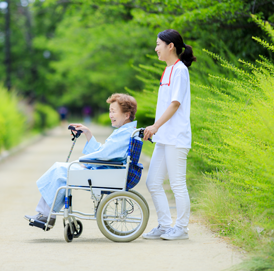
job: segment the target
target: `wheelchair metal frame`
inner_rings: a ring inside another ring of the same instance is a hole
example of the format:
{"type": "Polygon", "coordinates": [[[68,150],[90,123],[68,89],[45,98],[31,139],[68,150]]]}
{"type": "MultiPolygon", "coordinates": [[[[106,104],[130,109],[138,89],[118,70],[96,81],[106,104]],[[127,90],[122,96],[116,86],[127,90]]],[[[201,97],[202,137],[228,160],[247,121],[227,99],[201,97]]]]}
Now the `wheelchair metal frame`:
{"type": "MultiPolygon", "coordinates": [[[[44,228],[44,231],[47,231],[51,215],[63,216],[63,224],[65,225],[67,219],[71,232],[74,232],[72,221],[77,228],[77,222],[75,218],[86,220],[96,220],[96,213],[100,203],[104,195],[101,191],[111,192],[126,191],[127,181],[129,167],[130,161],[131,163],[130,155],[128,155],[126,164],[122,165],[114,162],[110,164],[108,161],[105,162],[98,160],[98,162],[94,161],[94,160],[90,162],[86,161],[82,162],[71,162],[68,168],[67,185],[61,187],[57,189],[54,200],[49,213],[47,221],[44,228]],[[88,180],[88,186],[80,186],[68,185],[70,176],[70,169],[73,164],[92,164],[119,167],[122,169],[125,169],[124,182],[124,186],[120,188],[100,187],[92,187],[92,181],[88,180]],[[91,197],[94,203],[94,213],[85,213],[78,211],[74,211],[72,208],[72,196],[70,190],[83,190],[91,192],[91,197]],[[61,189],[66,189],[65,198],[65,205],[64,210],[59,211],[58,213],[54,213],[53,210],[55,203],[58,194],[61,189]],[[95,189],[97,193],[93,193],[95,189]]],[[[131,135],[131,139],[132,138],[144,128],[139,128],[134,131],[131,135]]]]}

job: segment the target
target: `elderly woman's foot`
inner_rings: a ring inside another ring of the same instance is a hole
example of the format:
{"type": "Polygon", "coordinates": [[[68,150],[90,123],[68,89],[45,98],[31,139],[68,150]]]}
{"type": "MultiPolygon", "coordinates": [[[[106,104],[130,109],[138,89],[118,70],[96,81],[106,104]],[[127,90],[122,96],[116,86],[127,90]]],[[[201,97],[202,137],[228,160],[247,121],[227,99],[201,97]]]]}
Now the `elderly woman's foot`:
{"type": "MultiPolygon", "coordinates": [[[[24,218],[30,222],[34,222],[34,220],[38,220],[39,221],[45,223],[47,222],[48,217],[44,216],[42,215],[44,214],[38,213],[37,215],[33,216],[25,215],[24,218]]],[[[56,218],[52,218],[51,216],[48,226],[48,228],[53,228],[53,227],[55,224],[56,218]]]]}

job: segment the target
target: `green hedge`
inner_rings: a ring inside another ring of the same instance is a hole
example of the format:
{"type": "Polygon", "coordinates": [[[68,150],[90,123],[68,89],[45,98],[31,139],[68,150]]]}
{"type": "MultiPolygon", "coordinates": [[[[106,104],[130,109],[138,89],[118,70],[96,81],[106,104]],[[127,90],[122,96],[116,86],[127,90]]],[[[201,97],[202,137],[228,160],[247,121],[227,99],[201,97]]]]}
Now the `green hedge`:
{"type": "Polygon", "coordinates": [[[27,131],[27,130],[32,128],[37,131],[41,131],[47,128],[51,128],[59,124],[59,114],[53,108],[48,105],[37,103],[34,107],[34,111],[33,115],[34,119],[33,127],[28,127],[25,114],[20,110],[20,100],[14,92],[9,92],[2,86],[0,86],[0,128],[0,152],[4,149],[9,149],[19,144],[22,139],[27,131]]]}
{"type": "Polygon", "coordinates": [[[33,128],[40,131],[45,129],[48,128],[53,128],[53,127],[58,125],[59,123],[59,115],[56,110],[55,110],[51,107],[50,106],[45,104],[37,103],[34,108],[34,126],[33,128]]]}
{"type": "MultiPolygon", "coordinates": [[[[210,53],[224,67],[235,72],[235,79],[231,80],[214,76],[213,79],[220,81],[229,88],[229,95],[223,92],[221,88],[207,87],[207,91],[215,93],[219,99],[208,98],[201,101],[210,108],[212,104],[218,108],[214,110],[207,110],[206,114],[208,119],[207,124],[211,129],[204,133],[211,138],[210,142],[203,141],[195,142],[197,152],[206,157],[209,163],[215,170],[206,173],[207,185],[202,188],[205,192],[200,203],[202,208],[213,224],[225,235],[232,235],[238,244],[245,244],[247,249],[255,249],[258,243],[267,243],[268,237],[273,236],[274,222],[274,202],[273,198],[274,192],[274,117],[274,97],[273,93],[274,77],[274,65],[262,56],[255,65],[239,60],[243,65],[242,69],[238,68],[217,56],[210,53]]],[[[268,33],[274,42],[274,30],[264,28],[267,24],[256,20],[268,33]]],[[[267,48],[266,43],[257,38],[253,38],[267,48]]]]}
{"type": "Polygon", "coordinates": [[[104,113],[100,115],[99,116],[97,120],[98,123],[105,126],[110,126],[111,124],[110,118],[109,117],[109,113],[104,113]]]}
{"type": "Polygon", "coordinates": [[[18,108],[19,99],[14,92],[8,92],[1,84],[0,89],[0,146],[0,152],[4,149],[9,149],[14,146],[18,144],[21,140],[25,131],[25,126],[24,126],[26,119],[24,115],[20,111],[18,108]]]}

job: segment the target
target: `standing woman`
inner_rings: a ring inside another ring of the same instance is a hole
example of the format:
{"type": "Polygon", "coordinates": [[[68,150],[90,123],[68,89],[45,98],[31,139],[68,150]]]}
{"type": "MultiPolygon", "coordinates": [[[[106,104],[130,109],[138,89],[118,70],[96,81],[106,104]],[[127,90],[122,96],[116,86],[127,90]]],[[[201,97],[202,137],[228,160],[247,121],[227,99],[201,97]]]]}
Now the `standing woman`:
{"type": "Polygon", "coordinates": [[[186,182],[186,162],[188,153],[191,146],[190,105],[190,83],[188,69],[196,59],[193,55],[192,47],[184,43],[180,34],[171,28],[158,34],[156,50],[159,60],[166,62],[167,66],[164,71],[160,83],[157,105],[155,123],[145,129],[144,138],[146,140],[153,135],[153,139],[156,144],[152,157],[148,173],[147,182],[147,187],[152,197],[157,213],[159,225],[148,233],[143,234],[143,238],[150,239],[165,239],[169,240],[180,239],[188,239],[188,225],[190,213],[190,202],[186,182]],[[167,198],[162,185],[167,173],[170,181],[170,185],[175,197],[177,213],[177,219],[174,227],[171,227],[172,221],[167,198]]]}

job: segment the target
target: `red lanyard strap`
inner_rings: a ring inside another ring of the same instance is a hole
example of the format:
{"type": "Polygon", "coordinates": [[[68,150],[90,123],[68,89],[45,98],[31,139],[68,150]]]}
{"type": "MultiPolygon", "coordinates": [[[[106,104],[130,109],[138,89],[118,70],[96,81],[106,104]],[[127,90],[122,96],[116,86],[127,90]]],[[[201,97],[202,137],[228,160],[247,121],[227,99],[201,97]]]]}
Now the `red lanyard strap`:
{"type": "Polygon", "coordinates": [[[173,71],[174,66],[181,60],[179,58],[174,64],[172,67],[169,78],[169,83],[167,84],[168,83],[163,84],[162,81],[163,77],[165,73],[166,67],[162,75],[160,82],[160,86],[165,85],[171,86],[170,85],[171,80],[171,76],[173,71]]]}

